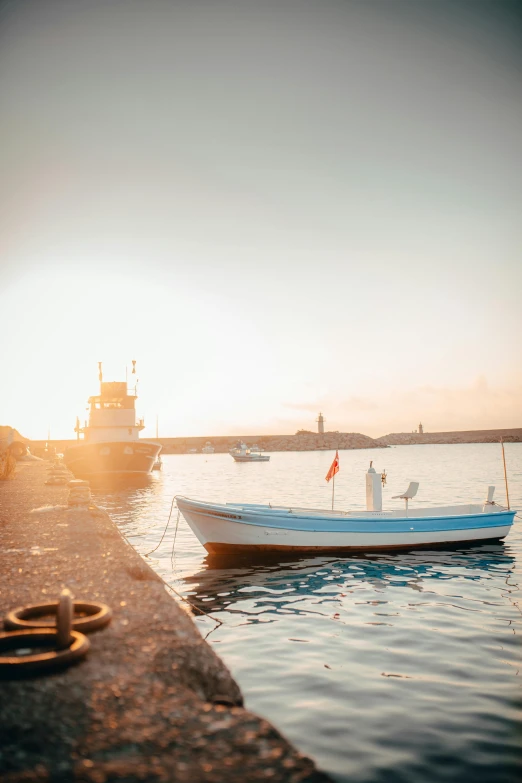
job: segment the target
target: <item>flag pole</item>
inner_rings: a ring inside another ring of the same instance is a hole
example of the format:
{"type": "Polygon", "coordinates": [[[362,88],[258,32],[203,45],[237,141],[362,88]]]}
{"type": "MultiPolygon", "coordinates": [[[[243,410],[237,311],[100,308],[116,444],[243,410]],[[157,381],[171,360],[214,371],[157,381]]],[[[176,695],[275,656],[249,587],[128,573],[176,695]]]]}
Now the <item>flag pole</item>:
{"type": "Polygon", "coordinates": [[[503,438],[500,438],[500,442],[502,447],[503,464],[504,470],[504,474],[506,491],[507,503],[507,507],[509,511],[510,509],[509,492],[506,465],[505,454],[504,447],[503,438]]]}
{"type": "Polygon", "coordinates": [[[335,473],[334,473],[332,481],[332,512],[334,509],[334,500],[335,482],[335,473]]]}

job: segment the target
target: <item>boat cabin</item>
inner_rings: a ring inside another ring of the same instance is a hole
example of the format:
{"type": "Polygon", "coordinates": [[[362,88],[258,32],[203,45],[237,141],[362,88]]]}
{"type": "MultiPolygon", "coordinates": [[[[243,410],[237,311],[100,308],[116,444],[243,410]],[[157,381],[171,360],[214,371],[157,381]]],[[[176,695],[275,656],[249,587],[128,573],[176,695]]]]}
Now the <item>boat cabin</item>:
{"type": "Polygon", "coordinates": [[[139,432],[145,427],[143,419],[136,420],[135,404],[136,394],[128,393],[127,382],[100,382],[100,395],[94,395],[89,398],[89,424],[80,430],[84,435],[84,439],[91,442],[114,441],[136,441],[139,437],[139,432]]]}

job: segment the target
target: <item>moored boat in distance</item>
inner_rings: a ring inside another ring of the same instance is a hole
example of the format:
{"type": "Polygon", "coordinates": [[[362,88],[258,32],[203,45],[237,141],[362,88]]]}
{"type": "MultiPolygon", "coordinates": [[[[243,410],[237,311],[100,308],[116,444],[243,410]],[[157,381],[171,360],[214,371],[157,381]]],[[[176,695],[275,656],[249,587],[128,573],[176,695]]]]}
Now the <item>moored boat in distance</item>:
{"type": "Polygon", "coordinates": [[[368,551],[451,545],[502,539],[509,533],[516,512],[493,503],[493,487],[489,488],[487,501],[476,504],[464,504],[427,508],[409,508],[408,503],[416,494],[419,485],[413,482],[405,493],[399,496],[405,501],[405,510],[382,511],[381,476],[371,466],[367,476],[367,511],[340,511],[241,503],[217,504],[180,497],[176,497],[178,508],[200,542],[212,554],[286,552],[348,553],[355,550],[368,551]]]}
{"type": "Polygon", "coordinates": [[[270,460],[270,455],[263,455],[257,445],[248,448],[244,442],[238,441],[235,447],[229,452],[236,462],[257,462],[261,461],[265,462],[270,460]]]}
{"type": "Polygon", "coordinates": [[[210,441],[207,441],[202,449],[202,453],[207,454],[213,454],[215,450],[210,441]]]}
{"type": "Polygon", "coordinates": [[[76,430],[79,442],[65,451],[64,460],[67,466],[76,477],[86,477],[113,474],[147,474],[151,472],[161,450],[161,445],[153,442],[139,439],[139,433],[144,427],[143,419],[137,421],[135,412],[136,388],[130,394],[126,382],[103,382],[100,362],[99,367],[100,393],[89,398],[89,421],[82,429],[77,419],[76,430]],[[83,433],[83,441],[79,440],[83,433]]]}

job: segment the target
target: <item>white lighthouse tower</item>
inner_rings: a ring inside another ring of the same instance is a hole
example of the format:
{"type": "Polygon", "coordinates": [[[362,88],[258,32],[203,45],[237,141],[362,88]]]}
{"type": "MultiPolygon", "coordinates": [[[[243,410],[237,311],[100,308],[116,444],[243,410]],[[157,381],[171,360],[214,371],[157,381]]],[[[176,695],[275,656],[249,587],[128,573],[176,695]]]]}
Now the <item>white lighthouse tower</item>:
{"type": "Polygon", "coordinates": [[[322,414],[323,413],[319,413],[318,419],[316,420],[318,424],[318,434],[324,434],[324,424],[325,420],[322,414]]]}

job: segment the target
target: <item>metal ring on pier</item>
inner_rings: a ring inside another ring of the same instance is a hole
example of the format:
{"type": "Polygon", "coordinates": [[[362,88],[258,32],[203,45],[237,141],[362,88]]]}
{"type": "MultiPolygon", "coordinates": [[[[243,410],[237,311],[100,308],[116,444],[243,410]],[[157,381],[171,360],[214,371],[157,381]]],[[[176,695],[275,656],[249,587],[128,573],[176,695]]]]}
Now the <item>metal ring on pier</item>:
{"type": "MultiPolygon", "coordinates": [[[[46,604],[39,604],[16,608],[7,614],[4,620],[4,626],[6,630],[55,628],[56,622],[55,616],[50,619],[41,619],[48,615],[57,616],[58,602],[46,604]]],[[[74,612],[72,622],[72,628],[83,633],[88,633],[106,626],[112,618],[112,610],[105,603],[75,601],[73,603],[74,612]]]]}
{"type": "Polygon", "coordinates": [[[61,594],[58,602],[56,622],[57,640],[57,645],[58,649],[65,649],[69,647],[71,640],[71,634],[74,611],[72,595],[68,589],[64,589],[61,594]]]}
{"type": "Polygon", "coordinates": [[[66,649],[57,649],[58,643],[58,631],[47,629],[33,630],[13,631],[6,633],[0,633],[0,677],[11,677],[17,674],[34,674],[69,665],[85,656],[90,646],[89,638],[78,632],[72,630],[70,644],[66,649]],[[39,652],[6,656],[6,651],[39,649],[39,652]],[[48,648],[50,651],[42,652],[42,648],[48,648]]]}

